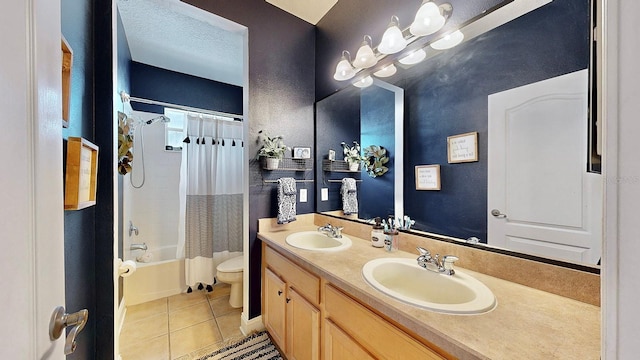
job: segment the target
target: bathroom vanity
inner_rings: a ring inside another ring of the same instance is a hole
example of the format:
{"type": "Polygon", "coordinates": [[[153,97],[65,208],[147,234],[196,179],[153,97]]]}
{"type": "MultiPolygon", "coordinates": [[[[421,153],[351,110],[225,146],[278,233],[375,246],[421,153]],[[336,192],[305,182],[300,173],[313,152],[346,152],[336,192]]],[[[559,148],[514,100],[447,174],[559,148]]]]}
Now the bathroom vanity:
{"type": "Polygon", "coordinates": [[[349,248],[334,252],[304,250],[288,245],[284,239],[292,233],[317,230],[313,214],[300,216],[298,223],[279,226],[267,219],[260,220],[259,238],[263,241],[263,320],[269,332],[288,358],[304,359],[517,359],[557,358],[562,359],[598,359],[600,355],[600,307],[466,269],[460,269],[488,286],[497,298],[497,307],[489,312],[476,315],[454,315],[434,312],[399,301],[373,288],[363,279],[362,268],[370,260],[384,257],[417,258],[417,254],[401,251],[391,253],[372,247],[364,234],[369,226],[356,224],[344,230],[353,243],[349,248]]]}

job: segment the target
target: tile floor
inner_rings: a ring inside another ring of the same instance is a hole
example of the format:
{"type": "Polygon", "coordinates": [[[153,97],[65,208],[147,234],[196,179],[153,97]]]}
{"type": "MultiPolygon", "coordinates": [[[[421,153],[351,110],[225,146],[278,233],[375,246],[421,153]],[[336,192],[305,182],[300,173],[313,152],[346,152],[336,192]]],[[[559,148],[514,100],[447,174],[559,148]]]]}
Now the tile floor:
{"type": "Polygon", "coordinates": [[[123,360],[160,360],[189,359],[189,354],[204,349],[214,351],[229,342],[243,337],[239,329],[241,310],[232,308],[228,303],[230,286],[227,284],[217,283],[211,293],[197,290],[189,294],[185,293],[136,305],[127,307],[126,317],[120,336],[120,353],[123,360]]]}

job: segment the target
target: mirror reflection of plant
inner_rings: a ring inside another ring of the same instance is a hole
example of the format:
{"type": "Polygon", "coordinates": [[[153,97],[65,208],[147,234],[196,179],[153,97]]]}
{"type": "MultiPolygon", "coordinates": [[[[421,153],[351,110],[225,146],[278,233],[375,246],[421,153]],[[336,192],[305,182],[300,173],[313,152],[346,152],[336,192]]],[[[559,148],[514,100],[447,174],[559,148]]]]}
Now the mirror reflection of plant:
{"type": "Polygon", "coordinates": [[[132,168],[131,164],[133,160],[133,155],[131,151],[133,144],[133,120],[122,113],[119,113],[118,140],[118,171],[121,175],[125,175],[130,172],[131,172],[132,168]]]}
{"type": "Polygon", "coordinates": [[[359,163],[366,160],[366,157],[361,156],[360,151],[360,146],[357,141],[353,141],[354,146],[349,146],[344,142],[340,143],[343,148],[344,159],[347,163],[351,164],[355,163],[359,163]]]}
{"type": "Polygon", "coordinates": [[[258,152],[257,157],[267,157],[281,159],[284,155],[285,151],[289,149],[284,143],[281,135],[271,137],[267,135],[266,131],[260,130],[259,132],[258,141],[261,141],[262,147],[258,152]]]}
{"type": "Polygon", "coordinates": [[[365,169],[369,176],[374,178],[382,175],[386,173],[389,169],[384,165],[389,162],[389,158],[387,155],[387,151],[383,146],[372,145],[367,147],[363,150],[363,154],[365,169]]]}

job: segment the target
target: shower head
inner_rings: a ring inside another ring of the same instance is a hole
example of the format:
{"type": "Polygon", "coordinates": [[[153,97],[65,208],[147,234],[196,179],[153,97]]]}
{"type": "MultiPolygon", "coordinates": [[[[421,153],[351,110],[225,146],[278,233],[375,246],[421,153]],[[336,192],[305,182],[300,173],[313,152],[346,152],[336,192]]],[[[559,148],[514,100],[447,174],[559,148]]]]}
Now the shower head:
{"type": "Polygon", "coordinates": [[[148,125],[152,124],[158,121],[160,121],[164,123],[166,123],[170,122],[170,118],[164,115],[161,115],[159,116],[146,121],[144,122],[148,125]]]}

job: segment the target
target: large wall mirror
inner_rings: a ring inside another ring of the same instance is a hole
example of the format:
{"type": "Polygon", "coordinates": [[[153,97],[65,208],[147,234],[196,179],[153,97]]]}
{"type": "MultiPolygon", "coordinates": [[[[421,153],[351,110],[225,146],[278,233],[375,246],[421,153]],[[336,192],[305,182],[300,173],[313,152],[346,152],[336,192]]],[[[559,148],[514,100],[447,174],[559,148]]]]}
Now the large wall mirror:
{"type": "Polygon", "coordinates": [[[590,84],[592,56],[591,31],[592,5],[590,0],[515,1],[464,25],[465,41],[452,49],[429,52],[426,60],[414,66],[398,66],[398,73],[383,80],[403,93],[402,101],[393,103],[402,109],[384,107],[385,90],[376,84],[362,89],[348,86],[316,104],[317,188],[317,212],[341,216],[340,186],[327,182],[336,176],[321,167],[330,149],[336,150],[338,159],[342,158],[341,141],[359,140],[362,146],[389,144],[383,139],[402,132],[401,146],[391,143],[389,170],[384,176],[370,178],[365,171],[347,175],[360,179],[358,219],[406,215],[415,220],[415,230],[465,242],[470,238],[477,238],[482,247],[495,247],[597,269],[601,257],[602,201],[598,130],[592,117],[590,84]],[[476,141],[465,142],[476,154],[478,160],[451,162],[450,153],[455,145],[447,138],[477,132],[476,141]],[[415,166],[439,165],[440,190],[416,189],[415,166]],[[389,112],[402,113],[402,125],[399,129],[389,112]],[[381,121],[377,125],[365,126],[367,116],[381,121]],[[403,201],[395,201],[399,193],[403,201]]]}

